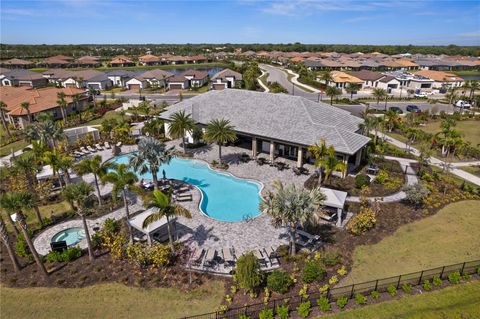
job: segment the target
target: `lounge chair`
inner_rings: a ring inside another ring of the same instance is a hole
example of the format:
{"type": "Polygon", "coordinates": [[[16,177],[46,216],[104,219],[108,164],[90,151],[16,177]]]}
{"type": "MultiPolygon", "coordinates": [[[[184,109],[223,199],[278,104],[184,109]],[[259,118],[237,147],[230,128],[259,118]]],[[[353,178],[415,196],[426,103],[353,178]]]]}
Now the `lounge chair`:
{"type": "Polygon", "coordinates": [[[176,196],[174,195],[175,200],[178,201],[192,201],[193,199],[192,195],[190,194],[187,194],[183,195],[176,195],[176,196]]]}
{"type": "Polygon", "coordinates": [[[122,142],[118,142],[116,145],[117,147],[121,147],[122,146],[122,142]]]}
{"type": "Polygon", "coordinates": [[[105,149],[99,145],[101,144],[95,144],[95,146],[97,149],[97,150],[101,151],[105,149]]]}
{"type": "Polygon", "coordinates": [[[82,154],[86,154],[85,155],[92,153],[84,147],[82,147],[84,146],[80,147],[80,151],[84,153],[82,154]]]}
{"type": "Polygon", "coordinates": [[[226,265],[233,266],[235,263],[235,258],[230,249],[228,248],[224,248],[222,249],[223,259],[226,265]]]}
{"type": "Polygon", "coordinates": [[[207,250],[203,264],[206,267],[212,267],[215,263],[216,256],[217,254],[216,250],[210,249],[208,250],[207,250]]]}
{"type": "Polygon", "coordinates": [[[264,249],[264,253],[268,258],[270,262],[271,265],[274,266],[279,265],[279,262],[275,251],[272,247],[268,247],[264,249]]]}
{"type": "Polygon", "coordinates": [[[93,153],[97,151],[97,150],[92,147],[93,146],[88,145],[87,148],[89,151],[93,153]]]}
{"type": "Polygon", "coordinates": [[[84,156],[85,154],[81,152],[75,150],[74,153],[73,152],[75,158],[80,158],[84,156]]]}
{"type": "Polygon", "coordinates": [[[296,239],[297,244],[298,244],[303,247],[311,247],[315,249],[316,249],[318,245],[320,240],[320,236],[310,234],[302,230],[298,229],[297,230],[297,241],[296,239]]]}
{"type": "Polygon", "coordinates": [[[104,147],[107,149],[111,149],[111,147],[108,141],[105,141],[104,143],[104,147]]]}
{"type": "Polygon", "coordinates": [[[191,264],[197,266],[201,264],[202,260],[205,255],[205,250],[203,249],[196,249],[193,256],[192,257],[190,261],[191,261],[191,264]]]}

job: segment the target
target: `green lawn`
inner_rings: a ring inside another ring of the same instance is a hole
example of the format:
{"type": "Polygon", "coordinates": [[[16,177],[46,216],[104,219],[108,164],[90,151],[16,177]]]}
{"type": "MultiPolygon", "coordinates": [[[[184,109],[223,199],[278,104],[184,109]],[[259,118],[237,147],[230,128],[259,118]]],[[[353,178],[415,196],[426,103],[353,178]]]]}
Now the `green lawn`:
{"type": "MultiPolygon", "coordinates": [[[[102,117],[82,124],[82,126],[94,125],[98,125],[102,123],[105,119],[113,119],[120,120],[123,118],[122,117],[119,111],[112,110],[105,113],[102,117]]],[[[125,119],[129,118],[127,117],[129,116],[124,116],[125,119]]]]}
{"type": "Polygon", "coordinates": [[[480,317],[480,283],[479,281],[446,288],[436,291],[413,296],[409,296],[396,300],[364,307],[321,318],[340,319],[354,319],[361,318],[376,319],[393,318],[400,319],[404,318],[415,319],[430,319],[445,318],[452,319],[456,318],[461,319],[472,319],[480,317]]]}
{"type": "Polygon", "coordinates": [[[480,242],[478,238],[478,231],[480,227],[480,201],[463,201],[449,205],[434,215],[401,227],[392,235],[385,238],[377,244],[360,246],[355,249],[353,256],[353,268],[342,284],[358,283],[370,280],[414,272],[426,269],[473,260],[480,259],[480,242]]]}
{"type": "Polygon", "coordinates": [[[19,140],[19,141],[14,142],[1,147],[0,148],[0,157],[6,156],[11,154],[13,149],[14,152],[19,150],[23,149],[31,143],[26,142],[28,141],[23,140],[19,140]]]}
{"type": "MultiPolygon", "coordinates": [[[[479,143],[480,139],[480,121],[470,120],[463,121],[457,121],[455,128],[461,132],[464,136],[465,140],[471,142],[475,147],[479,143]]],[[[433,134],[440,132],[440,127],[441,121],[432,122],[428,123],[425,127],[420,127],[423,131],[433,134]]]]}
{"type": "Polygon", "coordinates": [[[33,288],[17,289],[0,287],[0,317],[4,319],[17,318],[27,319],[32,318],[38,319],[67,318],[85,319],[98,318],[114,318],[118,319],[125,318],[178,318],[199,313],[211,312],[221,303],[224,292],[223,282],[215,281],[209,283],[194,291],[186,293],[172,288],[160,288],[146,289],[129,287],[119,284],[107,284],[91,286],[84,288],[63,289],[59,288],[33,288]]]}
{"type": "Polygon", "coordinates": [[[463,166],[465,167],[460,167],[460,169],[472,174],[476,176],[480,177],[480,166],[463,166]]]}

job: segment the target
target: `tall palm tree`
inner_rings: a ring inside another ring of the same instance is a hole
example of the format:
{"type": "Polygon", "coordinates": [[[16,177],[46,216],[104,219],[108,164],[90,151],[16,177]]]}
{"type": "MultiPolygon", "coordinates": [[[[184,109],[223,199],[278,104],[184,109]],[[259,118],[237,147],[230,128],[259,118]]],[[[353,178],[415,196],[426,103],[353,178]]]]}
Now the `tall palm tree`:
{"type": "Polygon", "coordinates": [[[173,138],[182,138],[184,153],[186,153],[186,143],[184,138],[187,131],[193,130],[195,123],[193,119],[191,118],[191,114],[187,114],[184,110],[177,112],[173,113],[170,117],[169,130],[169,135],[173,138]]]}
{"type": "Polygon", "coordinates": [[[330,97],[331,101],[331,105],[333,105],[333,99],[341,95],[341,90],[336,87],[328,86],[325,91],[325,94],[330,97]]]}
{"type": "Polygon", "coordinates": [[[318,170],[318,186],[321,186],[324,167],[324,158],[328,153],[328,148],[326,145],[325,139],[322,138],[319,143],[318,143],[313,146],[308,147],[307,149],[312,155],[315,160],[314,165],[318,170]]]}
{"type": "Polygon", "coordinates": [[[75,105],[77,111],[79,115],[79,121],[81,122],[82,118],[81,120],[81,115],[82,113],[80,109],[79,111],[79,105],[81,97],[81,95],[80,94],[76,94],[72,96],[72,99],[75,105]]]}
{"type": "Polygon", "coordinates": [[[136,172],[143,174],[149,173],[152,174],[152,178],[156,188],[158,188],[158,172],[162,164],[168,164],[175,155],[174,147],[166,148],[166,146],[163,142],[151,137],[147,137],[140,140],[138,144],[138,152],[131,157],[129,162],[136,172]]]}
{"type": "Polygon", "coordinates": [[[57,147],[58,141],[64,139],[65,135],[63,129],[53,120],[52,116],[46,113],[40,113],[37,118],[37,122],[26,127],[25,132],[26,136],[29,141],[38,140],[44,144],[50,146],[57,147]]]}
{"type": "Polygon", "coordinates": [[[333,77],[330,71],[325,71],[327,72],[323,72],[320,76],[320,80],[326,82],[324,83],[328,86],[331,81],[333,81],[333,77]]]}
{"type": "Polygon", "coordinates": [[[345,90],[350,93],[351,96],[350,97],[351,101],[353,98],[353,93],[359,91],[362,87],[362,85],[358,83],[349,83],[345,89],[345,90]]]}
{"type": "Polygon", "coordinates": [[[96,108],[97,107],[95,98],[97,91],[95,88],[91,87],[89,87],[88,91],[90,96],[92,97],[92,100],[95,110],[96,108]]]}
{"type": "MultiPolygon", "coordinates": [[[[26,181],[28,191],[36,197],[37,201],[39,197],[36,188],[37,183],[36,174],[38,173],[36,160],[33,155],[26,154],[22,154],[22,155],[15,158],[13,162],[13,168],[18,172],[23,175],[26,181]]],[[[33,207],[36,217],[41,226],[43,223],[40,212],[37,205],[33,207]]]]}
{"type": "Polygon", "coordinates": [[[74,202],[76,199],[76,188],[75,184],[68,184],[63,190],[62,195],[65,200],[69,203],[70,209],[76,211],[76,206],[75,208],[74,202]]]}
{"type": "Polygon", "coordinates": [[[377,106],[382,98],[383,99],[387,96],[387,92],[383,89],[379,88],[374,88],[372,93],[373,97],[377,100],[377,106]]]}
{"type": "Polygon", "coordinates": [[[191,218],[191,214],[187,209],[182,206],[172,202],[171,197],[171,191],[167,196],[159,190],[154,190],[150,199],[146,204],[146,208],[154,208],[159,210],[157,212],[152,214],[145,219],[143,225],[144,228],[153,222],[158,220],[162,218],[162,217],[166,217],[167,221],[167,229],[169,238],[169,242],[172,252],[174,251],[173,239],[170,221],[171,218],[177,216],[182,216],[187,218],[191,218]]]}
{"type": "Polygon", "coordinates": [[[274,192],[268,191],[260,205],[260,209],[265,211],[273,217],[273,221],[276,226],[287,226],[290,239],[290,255],[296,255],[296,247],[295,243],[297,227],[302,224],[311,219],[313,214],[319,209],[325,199],[325,195],[321,192],[319,187],[309,190],[302,188],[298,188],[293,184],[286,187],[278,180],[273,183],[274,192]]]}
{"type": "Polygon", "coordinates": [[[61,154],[55,149],[54,150],[45,152],[43,159],[44,163],[48,165],[52,168],[52,172],[54,177],[57,177],[58,181],[59,181],[60,187],[63,191],[64,186],[63,185],[62,178],[60,172],[59,166],[60,158],[61,154]]]}
{"type": "Polygon", "coordinates": [[[32,122],[30,108],[30,103],[28,102],[22,102],[20,106],[21,106],[21,108],[27,112],[28,122],[30,123],[32,122]]]}
{"type": "Polygon", "coordinates": [[[324,158],[325,174],[324,182],[327,182],[332,172],[337,171],[341,172],[342,173],[342,177],[344,177],[347,169],[347,165],[341,160],[339,160],[335,154],[335,150],[332,145],[328,149],[328,153],[326,157],[324,158]]]}
{"type": "Polygon", "coordinates": [[[103,176],[107,174],[108,170],[114,165],[110,162],[106,162],[102,163],[102,157],[99,155],[95,155],[94,157],[85,159],[81,161],[74,166],[74,169],[80,177],[87,174],[93,174],[94,178],[95,188],[96,188],[99,206],[103,205],[102,204],[102,199],[99,186],[99,181],[103,176]]]}
{"type": "Polygon", "coordinates": [[[17,192],[13,193],[8,193],[4,194],[5,197],[0,203],[4,209],[6,204],[8,208],[14,208],[16,212],[16,220],[21,230],[27,244],[41,273],[44,277],[48,277],[48,273],[41,259],[38,254],[32,241],[30,235],[26,221],[25,213],[24,211],[32,208],[38,206],[37,197],[33,194],[29,192],[17,192]]]}
{"type": "Polygon", "coordinates": [[[20,265],[17,258],[15,253],[12,247],[10,237],[6,228],[6,226],[0,214],[0,236],[7,250],[7,252],[12,263],[15,272],[18,273],[20,270],[20,265]]]}
{"type": "Polygon", "coordinates": [[[57,93],[57,99],[58,97],[57,103],[60,108],[63,121],[64,121],[65,124],[67,119],[66,111],[67,103],[65,99],[66,95],[63,91],[57,93]]]}
{"type": "Polygon", "coordinates": [[[6,193],[0,196],[0,207],[6,212],[6,216],[8,221],[12,227],[16,236],[18,237],[19,233],[19,231],[16,225],[11,216],[12,215],[16,213],[18,209],[17,208],[16,203],[10,199],[10,193],[6,193]]]}
{"type": "Polygon", "coordinates": [[[401,119],[398,113],[393,110],[390,109],[386,111],[385,118],[385,122],[389,132],[391,132],[401,121],[401,119]]]}
{"type": "Polygon", "coordinates": [[[204,138],[208,143],[215,143],[218,145],[218,149],[219,161],[222,162],[221,149],[222,145],[228,142],[233,142],[237,140],[237,136],[234,130],[234,126],[231,125],[229,120],[225,119],[215,119],[210,121],[207,126],[205,131],[204,138]]]}
{"type": "Polygon", "coordinates": [[[11,137],[11,133],[9,129],[8,124],[5,119],[5,115],[7,112],[7,104],[2,101],[0,101],[0,117],[2,124],[4,128],[7,133],[8,137],[11,137]]]}
{"type": "Polygon", "coordinates": [[[133,235],[129,221],[130,219],[129,209],[126,190],[132,190],[139,191],[135,184],[138,180],[137,176],[133,172],[129,170],[129,166],[125,164],[117,164],[119,165],[114,165],[112,170],[102,177],[102,182],[108,182],[113,184],[112,197],[115,198],[117,197],[118,193],[121,193],[123,198],[127,220],[127,224],[129,229],[130,239],[133,243],[133,235]]]}
{"type": "Polygon", "coordinates": [[[469,98],[470,100],[473,99],[476,89],[477,91],[480,87],[480,85],[478,81],[476,80],[472,80],[470,83],[470,87],[469,85],[470,91],[469,98]]]}

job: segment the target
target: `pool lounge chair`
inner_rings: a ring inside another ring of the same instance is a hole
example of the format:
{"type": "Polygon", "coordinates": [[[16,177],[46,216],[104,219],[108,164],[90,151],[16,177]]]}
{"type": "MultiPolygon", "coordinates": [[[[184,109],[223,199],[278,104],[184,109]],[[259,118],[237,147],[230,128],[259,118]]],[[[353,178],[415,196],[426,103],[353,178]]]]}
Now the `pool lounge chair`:
{"type": "Polygon", "coordinates": [[[275,266],[279,265],[279,261],[276,254],[275,250],[271,247],[268,247],[264,249],[264,253],[268,258],[272,267],[275,266]]]}
{"type": "Polygon", "coordinates": [[[194,253],[194,254],[190,260],[191,264],[191,265],[195,266],[199,266],[202,262],[203,258],[205,255],[205,250],[203,249],[196,249],[194,253]]]}
{"type": "Polygon", "coordinates": [[[122,146],[122,142],[118,142],[116,145],[117,147],[121,147],[122,146]]]}
{"type": "Polygon", "coordinates": [[[178,201],[192,201],[193,199],[192,195],[190,194],[184,194],[180,195],[174,195],[175,200],[178,201]]]}
{"type": "Polygon", "coordinates": [[[205,258],[203,264],[204,267],[212,267],[214,266],[217,253],[216,250],[210,249],[208,249],[205,255],[205,258]]]}
{"type": "Polygon", "coordinates": [[[95,146],[97,149],[97,150],[101,151],[105,149],[99,145],[101,144],[96,143],[98,144],[95,144],[95,146]]]}
{"type": "Polygon", "coordinates": [[[228,248],[224,248],[222,249],[223,259],[226,267],[227,265],[232,267],[235,263],[235,258],[231,251],[232,250],[228,248]]]}
{"type": "Polygon", "coordinates": [[[73,156],[76,158],[80,158],[84,156],[84,153],[78,151],[74,151],[73,156]]]}
{"type": "Polygon", "coordinates": [[[111,149],[111,144],[110,146],[109,142],[105,141],[104,143],[104,147],[107,149],[111,149]]]}
{"type": "Polygon", "coordinates": [[[303,247],[311,247],[315,250],[318,246],[320,241],[320,236],[310,234],[302,230],[298,229],[297,230],[297,234],[296,243],[303,247]]]}
{"type": "Polygon", "coordinates": [[[93,153],[97,151],[97,150],[92,147],[93,146],[88,145],[87,148],[89,151],[93,153]]]}
{"type": "Polygon", "coordinates": [[[84,153],[84,155],[90,154],[91,152],[84,147],[82,147],[84,146],[80,147],[80,151],[84,153]]]}

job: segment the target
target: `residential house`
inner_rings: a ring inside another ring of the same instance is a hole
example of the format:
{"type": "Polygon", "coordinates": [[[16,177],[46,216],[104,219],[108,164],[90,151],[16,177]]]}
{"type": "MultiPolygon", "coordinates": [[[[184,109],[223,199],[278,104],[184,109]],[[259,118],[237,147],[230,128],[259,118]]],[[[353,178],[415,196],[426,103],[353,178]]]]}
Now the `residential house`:
{"type": "MultiPolygon", "coordinates": [[[[330,71],[330,74],[332,78],[332,81],[329,81],[328,85],[331,86],[336,87],[343,91],[351,84],[358,84],[363,85],[364,81],[356,77],[342,71],[330,71]]],[[[325,83],[326,82],[317,77],[317,81],[325,83]]]]}
{"type": "Polygon", "coordinates": [[[209,75],[207,71],[193,70],[187,70],[181,73],[181,75],[185,77],[188,81],[188,87],[193,88],[201,87],[207,84],[209,79],[209,75]]]}
{"type": "Polygon", "coordinates": [[[28,70],[20,69],[10,70],[2,74],[0,80],[1,86],[27,86],[35,88],[43,87],[47,86],[48,82],[42,75],[42,74],[28,70]]]}
{"type": "Polygon", "coordinates": [[[92,88],[98,90],[107,90],[112,88],[113,87],[113,83],[105,73],[100,74],[84,80],[84,86],[87,88],[92,88]]]}
{"type": "Polygon", "coordinates": [[[140,74],[141,77],[145,79],[150,87],[167,87],[167,84],[170,78],[171,78],[175,75],[173,74],[159,69],[155,69],[153,70],[149,70],[140,74]]]}
{"type": "Polygon", "coordinates": [[[79,67],[89,68],[93,68],[101,66],[101,62],[100,62],[99,58],[92,56],[85,56],[78,58],[75,62],[75,64],[79,67]]]}
{"type": "Polygon", "coordinates": [[[402,82],[395,77],[390,75],[386,75],[377,82],[377,87],[386,90],[389,94],[394,89],[400,88],[402,86],[402,82]]]}
{"type": "Polygon", "coordinates": [[[211,83],[210,88],[214,90],[219,90],[229,88],[239,88],[243,79],[242,74],[241,74],[230,69],[225,69],[215,74],[211,79],[211,83]]]}
{"type": "Polygon", "coordinates": [[[126,82],[135,75],[135,73],[131,71],[121,70],[113,70],[106,73],[108,78],[112,81],[113,85],[117,87],[121,87],[125,88],[127,87],[126,82]]]}
{"type": "Polygon", "coordinates": [[[185,76],[181,75],[174,75],[173,77],[169,78],[168,83],[168,88],[171,90],[176,90],[185,89],[189,88],[189,81],[185,76]]]}
{"type": "Polygon", "coordinates": [[[366,70],[362,70],[360,71],[350,71],[349,74],[363,81],[363,88],[373,88],[377,87],[378,83],[378,81],[382,78],[386,76],[378,72],[366,70]]]}
{"type": "Polygon", "coordinates": [[[394,77],[398,82],[398,86],[395,88],[403,89],[401,88],[418,90],[425,89],[431,89],[434,81],[429,78],[419,75],[411,73],[404,71],[395,71],[391,72],[387,72],[383,74],[394,77]]]}
{"type": "Polygon", "coordinates": [[[415,73],[416,75],[425,77],[430,79],[434,81],[431,88],[459,87],[463,86],[465,82],[464,79],[454,74],[441,71],[427,70],[421,70],[415,73]]]}
{"type": "Polygon", "coordinates": [[[142,75],[138,74],[136,74],[125,82],[125,85],[128,90],[139,90],[148,87],[148,82],[142,75]]]}
{"type": "Polygon", "coordinates": [[[75,72],[73,71],[61,69],[49,69],[49,70],[42,72],[43,77],[47,79],[49,83],[53,85],[58,87],[63,86],[62,82],[71,77],[75,77],[75,72]]]}
{"type": "Polygon", "coordinates": [[[27,69],[32,68],[36,65],[33,62],[25,60],[14,58],[13,59],[5,60],[0,62],[0,64],[1,66],[13,69],[27,69]]]}
{"type": "Polygon", "coordinates": [[[85,81],[87,81],[91,79],[105,74],[101,71],[88,69],[89,70],[84,70],[71,72],[70,76],[69,76],[61,81],[60,84],[63,87],[71,87],[82,88],[86,87],[85,81]]]}
{"type": "MultiPolygon", "coordinates": [[[[165,128],[168,133],[170,116],[176,112],[183,111],[190,115],[198,126],[203,129],[214,119],[224,119],[229,120],[237,135],[239,147],[243,147],[251,152],[252,157],[256,158],[259,153],[266,153],[272,161],[277,157],[282,157],[296,160],[298,168],[310,157],[306,149],[324,139],[327,145],[335,148],[337,156],[347,164],[349,169],[359,166],[363,155],[363,149],[369,143],[370,139],[360,133],[359,125],[364,121],[360,118],[352,115],[348,112],[324,103],[317,103],[302,97],[283,94],[276,94],[244,90],[230,89],[228,90],[213,90],[170,106],[160,117],[166,121],[165,128]]],[[[186,137],[189,141],[193,140],[189,132],[186,137]]]]}
{"type": "Polygon", "coordinates": [[[146,54],[148,55],[140,56],[138,59],[140,64],[146,66],[150,66],[157,65],[161,64],[161,60],[160,57],[150,54],[146,54]]]}
{"type": "Polygon", "coordinates": [[[72,65],[73,59],[74,58],[62,55],[56,55],[58,56],[54,56],[46,58],[43,61],[43,62],[39,64],[41,65],[48,68],[64,68],[69,67],[72,65]]]}
{"type": "Polygon", "coordinates": [[[32,120],[34,120],[39,113],[46,112],[50,113],[54,119],[62,119],[62,114],[60,108],[57,102],[58,100],[57,94],[61,92],[65,93],[67,105],[65,109],[67,115],[83,110],[88,103],[88,97],[84,90],[75,88],[55,88],[51,87],[36,89],[28,87],[5,87],[0,90],[0,100],[4,102],[7,106],[7,117],[9,122],[16,127],[21,128],[25,128],[29,123],[28,112],[20,106],[24,102],[28,102],[32,120]],[[73,102],[73,95],[80,94],[80,102],[77,104],[73,102]]]}
{"type": "Polygon", "coordinates": [[[135,66],[135,62],[134,62],[130,59],[127,57],[123,55],[121,55],[113,58],[109,63],[111,67],[126,67],[135,66]]]}
{"type": "Polygon", "coordinates": [[[207,62],[207,57],[206,57],[202,55],[195,55],[197,56],[193,56],[187,57],[189,63],[197,64],[199,63],[203,63],[207,62]]]}

